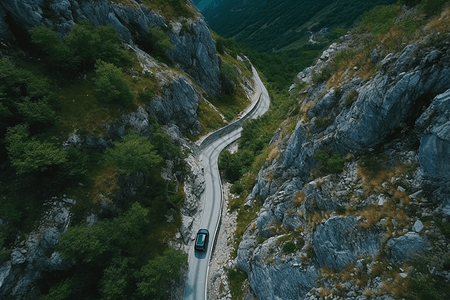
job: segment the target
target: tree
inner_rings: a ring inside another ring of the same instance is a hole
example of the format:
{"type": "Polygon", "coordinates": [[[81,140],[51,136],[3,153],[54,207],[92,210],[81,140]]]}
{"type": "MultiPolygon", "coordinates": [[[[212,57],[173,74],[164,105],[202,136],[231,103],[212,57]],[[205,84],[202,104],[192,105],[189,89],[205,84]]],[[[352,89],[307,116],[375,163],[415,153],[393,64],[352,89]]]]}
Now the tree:
{"type": "Polygon", "coordinates": [[[28,172],[53,165],[57,165],[66,162],[66,156],[65,152],[58,148],[52,143],[44,141],[40,141],[34,138],[29,139],[29,131],[27,125],[18,125],[9,129],[6,138],[6,142],[9,156],[12,164],[16,169],[17,174],[27,173],[28,172]]]}
{"type": "Polygon", "coordinates": [[[137,274],[138,281],[137,286],[138,295],[144,299],[165,299],[167,295],[165,290],[165,286],[170,279],[175,279],[179,277],[181,268],[185,267],[187,264],[187,255],[181,251],[173,249],[169,249],[164,252],[163,256],[150,261],[145,265],[141,269],[137,274]]]}
{"type": "Polygon", "coordinates": [[[122,103],[130,103],[134,98],[130,88],[126,80],[124,79],[122,71],[111,63],[107,63],[102,61],[98,61],[98,66],[96,72],[96,78],[95,82],[97,95],[100,101],[111,103],[111,102],[122,103]]]}
{"type": "Polygon", "coordinates": [[[65,258],[74,260],[85,263],[95,263],[100,265],[104,265],[131,245],[133,241],[142,235],[142,230],[148,222],[147,216],[149,211],[135,202],[128,211],[121,217],[110,219],[106,219],[97,223],[90,227],[81,226],[77,226],[69,228],[59,241],[56,249],[61,252],[65,258]]]}
{"type": "Polygon", "coordinates": [[[147,138],[139,136],[138,132],[134,130],[130,130],[128,134],[120,140],[114,143],[114,148],[109,148],[106,150],[104,159],[105,163],[113,163],[117,165],[122,173],[129,175],[138,172],[148,172],[159,165],[162,161],[162,159],[157,153],[153,146],[147,138]]]}

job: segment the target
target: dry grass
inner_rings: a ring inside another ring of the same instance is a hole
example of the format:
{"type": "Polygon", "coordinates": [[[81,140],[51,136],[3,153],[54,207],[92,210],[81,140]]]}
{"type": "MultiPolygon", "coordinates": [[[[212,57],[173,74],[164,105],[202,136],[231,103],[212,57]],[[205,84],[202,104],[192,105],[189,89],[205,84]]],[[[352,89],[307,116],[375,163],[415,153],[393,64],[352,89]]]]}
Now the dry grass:
{"type": "Polygon", "coordinates": [[[368,229],[378,222],[383,218],[389,218],[394,219],[402,225],[406,225],[408,221],[408,217],[404,211],[397,208],[394,203],[390,202],[385,202],[383,206],[379,206],[375,204],[368,207],[362,211],[356,212],[356,214],[360,216],[364,221],[359,223],[361,227],[368,229]]]}
{"type": "Polygon", "coordinates": [[[426,25],[424,29],[427,30],[431,30],[442,31],[446,32],[450,31],[450,7],[447,7],[440,15],[435,17],[426,25]]]}
{"type": "Polygon", "coordinates": [[[310,121],[308,115],[308,111],[315,105],[313,101],[309,101],[301,106],[300,113],[301,118],[303,119],[305,123],[308,123],[310,121]]]}
{"type": "Polygon", "coordinates": [[[400,298],[410,292],[412,287],[411,283],[409,280],[402,278],[398,273],[393,276],[393,280],[392,282],[386,281],[383,282],[381,286],[381,290],[391,295],[396,298],[400,298]]]}
{"type": "Polygon", "coordinates": [[[117,179],[119,174],[119,169],[116,165],[110,164],[111,165],[100,166],[94,170],[92,175],[93,183],[92,187],[89,192],[92,203],[98,203],[104,199],[109,199],[112,193],[120,187],[117,183],[117,179]]]}
{"type": "Polygon", "coordinates": [[[336,275],[336,271],[332,269],[326,267],[322,267],[321,270],[321,277],[326,278],[334,278],[336,275]]]}
{"type": "Polygon", "coordinates": [[[330,289],[322,287],[323,288],[320,288],[319,296],[321,297],[325,297],[331,294],[332,293],[330,289]]]}
{"type": "Polygon", "coordinates": [[[398,200],[404,206],[409,206],[410,202],[410,200],[408,194],[405,192],[400,191],[396,189],[393,195],[394,199],[398,200]]]}
{"type": "Polygon", "coordinates": [[[298,191],[293,198],[293,201],[294,205],[299,206],[303,204],[304,200],[306,197],[306,193],[303,191],[298,191]]]}
{"type": "Polygon", "coordinates": [[[314,183],[316,183],[315,188],[318,189],[323,185],[325,181],[324,179],[319,179],[321,180],[318,180],[314,183]]]}
{"type": "Polygon", "coordinates": [[[267,159],[271,162],[274,159],[278,158],[280,156],[281,152],[277,146],[276,145],[272,147],[270,148],[272,148],[267,159]]]}

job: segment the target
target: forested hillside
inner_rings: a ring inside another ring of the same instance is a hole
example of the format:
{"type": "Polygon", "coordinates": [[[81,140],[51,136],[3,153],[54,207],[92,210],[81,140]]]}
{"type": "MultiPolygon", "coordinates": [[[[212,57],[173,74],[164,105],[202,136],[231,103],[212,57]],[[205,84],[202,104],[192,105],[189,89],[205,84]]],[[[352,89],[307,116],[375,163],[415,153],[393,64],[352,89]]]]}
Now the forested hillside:
{"type": "Polygon", "coordinates": [[[185,160],[194,161],[186,136],[194,140],[234,119],[249,102],[241,84],[245,75],[248,86],[251,75],[251,66],[224,53],[220,57],[204,20],[189,1],[67,1],[50,1],[41,6],[33,1],[24,1],[27,5],[20,8],[14,0],[0,2],[0,299],[166,299],[171,288],[169,280],[176,280],[187,265],[187,256],[183,251],[183,239],[189,240],[189,230],[179,237],[182,214],[192,217],[196,212],[202,189],[200,175],[192,173],[185,160]],[[197,194],[190,192],[188,180],[199,183],[197,194]],[[188,209],[184,209],[184,202],[190,201],[188,209]]]}
{"type": "Polygon", "coordinates": [[[314,34],[314,41],[321,43],[337,38],[354,25],[362,14],[375,6],[395,3],[395,0],[376,0],[372,1],[356,0],[321,0],[317,1],[301,0],[294,0],[256,1],[229,0],[225,1],[217,1],[203,11],[212,29],[224,37],[233,37],[236,41],[241,42],[260,52],[284,51],[297,50],[308,44],[310,37],[314,34]]]}

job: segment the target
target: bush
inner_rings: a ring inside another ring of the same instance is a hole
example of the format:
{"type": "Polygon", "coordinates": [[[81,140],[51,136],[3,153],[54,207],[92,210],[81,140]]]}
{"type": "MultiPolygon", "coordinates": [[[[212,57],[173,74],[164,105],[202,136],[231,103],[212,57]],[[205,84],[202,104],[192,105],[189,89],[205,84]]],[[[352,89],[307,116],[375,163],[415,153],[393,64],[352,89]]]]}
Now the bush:
{"type": "Polygon", "coordinates": [[[31,33],[32,42],[38,46],[46,55],[48,60],[53,68],[62,71],[67,72],[67,70],[91,70],[98,59],[119,66],[127,64],[131,61],[129,54],[121,48],[121,43],[113,26],[112,25],[95,27],[91,20],[84,20],[79,23],[74,25],[70,32],[65,36],[64,40],[60,40],[57,33],[48,28],[43,26],[33,29],[31,33]]]}
{"type": "Polygon", "coordinates": [[[351,90],[346,96],[345,101],[345,105],[349,107],[350,106],[355,102],[359,94],[358,91],[354,90],[351,90]]]}
{"type": "Polygon", "coordinates": [[[122,173],[129,175],[138,172],[143,172],[148,173],[154,168],[159,166],[162,161],[162,159],[157,153],[153,146],[147,138],[139,136],[138,131],[130,131],[127,135],[120,140],[114,143],[115,148],[108,148],[105,152],[104,162],[107,163],[116,164],[122,173]]]}
{"type": "Polygon", "coordinates": [[[240,181],[236,181],[238,182],[235,182],[231,188],[231,190],[230,191],[235,194],[241,194],[244,190],[244,186],[240,181]]]}
{"type": "Polygon", "coordinates": [[[422,0],[421,3],[420,7],[422,11],[424,11],[426,14],[431,15],[436,13],[441,10],[443,6],[449,0],[422,0]]]}
{"type": "Polygon", "coordinates": [[[296,246],[294,242],[292,241],[290,241],[286,243],[283,246],[283,252],[286,254],[294,253],[296,249],[296,246]]]}
{"type": "Polygon", "coordinates": [[[315,118],[315,123],[314,121],[315,126],[319,129],[323,129],[326,128],[332,124],[332,120],[331,120],[328,118],[327,117],[323,118],[319,116],[315,118]]]}
{"type": "Polygon", "coordinates": [[[234,93],[236,86],[239,82],[237,69],[236,68],[233,64],[225,62],[222,62],[222,64],[220,70],[220,75],[222,86],[222,92],[227,95],[230,95],[235,94],[234,93]]]}
{"type": "Polygon", "coordinates": [[[122,71],[113,64],[100,61],[99,60],[98,65],[96,72],[96,77],[95,81],[97,96],[99,99],[101,101],[109,103],[113,102],[125,104],[131,102],[134,98],[130,88],[127,82],[124,78],[122,71]]]}
{"type": "Polygon", "coordinates": [[[329,154],[327,149],[319,149],[313,156],[314,159],[319,162],[320,167],[323,172],[328,173],[339,173],[343,170],[344,166],[344,161],[342,157],[337,153],[333,153],[332,155],[329,154]]]}
{"type": "Polygon", "coordinates": [[[219,159],[219,168],[224,174],[227,179],[231,181],[235,181],[239,180],[242,175],[246,172],[253,162],[254,158],[253,152],[249,150],[243,150],[233,154],[227,151],[224,151],[220,154],[219,159]]]}
{"type": "Polygon", "coordinates": [[[344,206],[340,206],[336,209],[336,213],[340,215],[342,215],[346,213],[346,207],[344,206]]]}
{"type": "Polygon", "coordinates": [[[383,6],[377,6],[364,14],[360,23],[360,28],[364,30],[373,34],[385,34],[391,29],[394,22],[401,12],[401,7],[398,5],[385,5],[383,6]]]}
{"type": "Polygon", "coordinates": [[[30,132],[29,134],[28,126],[24,125],[18,125],[9,129],[6,138],[5,137],[9,156],[11,163],[16,169],[17,174],[21,174],[40,169],[53,165],[57,165],[66,162],[66,153],[52,143],[44,141],[41,141],[35,138],[29,138],[30,132]]]}

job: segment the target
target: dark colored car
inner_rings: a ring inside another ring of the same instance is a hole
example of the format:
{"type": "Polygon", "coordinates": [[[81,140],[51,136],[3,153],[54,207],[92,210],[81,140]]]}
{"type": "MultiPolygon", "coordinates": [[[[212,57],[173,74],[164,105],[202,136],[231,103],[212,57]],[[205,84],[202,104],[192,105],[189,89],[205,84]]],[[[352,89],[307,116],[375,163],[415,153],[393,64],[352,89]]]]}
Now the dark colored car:
{"type": "Polygon", "coordinates": [[[197,236],[195,244],[195,250],[200,251],[205,251],[207,246],[209,235],[209,233],[207,229],[200,229],[197,234],[197,236]]]}

